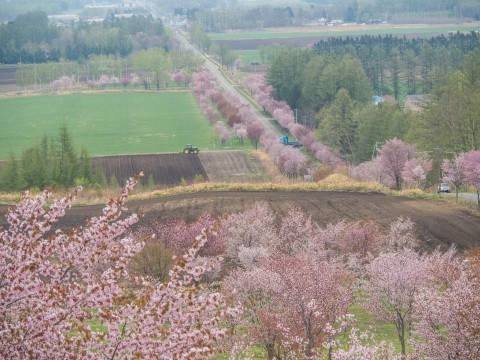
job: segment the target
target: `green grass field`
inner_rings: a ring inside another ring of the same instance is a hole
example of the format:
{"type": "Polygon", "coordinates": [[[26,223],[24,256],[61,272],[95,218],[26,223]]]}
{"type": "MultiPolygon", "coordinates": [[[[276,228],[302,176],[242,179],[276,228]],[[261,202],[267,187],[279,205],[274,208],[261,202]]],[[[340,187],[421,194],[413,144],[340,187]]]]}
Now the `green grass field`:
{"type": "Polygon", "coordinates": [[[209,33],[208,36],[213,40],[232,40],[255,39],[266,39],[289,38],[326,36],[333,37],[340,36],[379,35],[385,35],[389,34],[394,35],[423,34],[436,34],[459,31],[466,32],[478,30],[478,26],[470,25],[433,26],[429,27],[413,28],[394,28],[396,27],[377,29],[372,29],[346,30],[339,27],[338,30],[333,30],[329,27],[324,31],[308,32],[310,31],[300,32],[275,32],[263,31],[224,33],[209,33]]]}
{"type": "Polygon", "coordinates": [[[264,63],[261,59],[260,54],[258,50],[235,50],[235,52],[240,58],[243,64],[247,65],[253,62],[264,63]]]}
{"type": "MultiPolygon", "coordinates": [[[[137,92],[31,96],[0,99],[0,159],[6,159],[10,151],[14,151],[16,156],[24,149],[40,141],[44,133],[50,138],[56,138],[61,124],[66,124],[73,138],[76,148],[85,145],[90,155],[140,154],[145,153],[180,152],[187,143],[198,147],[202,150],[217,150],[211,125],[201,112],[190,92],[179,91],[177,92],[161,92],[143,93],[137,92]]],[[[233,139],[227,144],[230,150],[242,147],[233,139]]]]}

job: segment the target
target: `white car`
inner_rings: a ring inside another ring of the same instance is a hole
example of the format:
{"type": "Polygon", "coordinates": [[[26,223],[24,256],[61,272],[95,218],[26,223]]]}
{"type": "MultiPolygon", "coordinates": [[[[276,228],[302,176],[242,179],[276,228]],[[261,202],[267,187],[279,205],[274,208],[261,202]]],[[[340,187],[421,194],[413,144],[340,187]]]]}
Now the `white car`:
{"type": "Polygon", "coordinates": [[[440,183],[438,187],[438,193],[444,192],[446,193],[450,193],[450,187],[448,183],[440,183]]]}

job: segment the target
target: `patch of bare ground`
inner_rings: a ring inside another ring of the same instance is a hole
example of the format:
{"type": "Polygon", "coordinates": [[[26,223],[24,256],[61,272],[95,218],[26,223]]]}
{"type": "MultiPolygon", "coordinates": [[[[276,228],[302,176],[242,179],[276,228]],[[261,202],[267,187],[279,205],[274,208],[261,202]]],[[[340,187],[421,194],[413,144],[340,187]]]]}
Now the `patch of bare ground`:
{"type": "Polygon", "coordinates": [[[240,151],[223,151],[221,152],[200,152],[199,157],[205,171],[209,180],[215,182],[260,182],[265,180],[263,174],[264,172],[260,163],[251,153],[240,151]]]}
{"type": "Polygon", "coordinates": [[[193,181],[198,175],[205,179],[209,179],[197,154],[145,154],[143,155],[122,155],[116,156],[96,157],[92,159],[93,168],[96,170],[101,168],[104,171],[108,182],[114,176],[118,182],[123,186],[128,178],[134,174],[145,173],[141,181],[145,184],[150,177],[156,185],[163,186],[172,186],[180,184],[183,178],[186,181],[193,181]]]}

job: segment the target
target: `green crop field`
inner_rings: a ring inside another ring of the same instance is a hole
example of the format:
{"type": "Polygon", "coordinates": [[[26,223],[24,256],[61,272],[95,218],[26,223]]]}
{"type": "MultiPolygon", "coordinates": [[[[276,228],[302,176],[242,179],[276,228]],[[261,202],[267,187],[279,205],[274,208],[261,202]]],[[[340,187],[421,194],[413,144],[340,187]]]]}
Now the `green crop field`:
{"type": "Polygon", "coordinates": [[[247,65],[253,62],[263,63],[261,59],[260,54],[258,50],[235,50],[235,52],[240,58],[243,64],[247,65]]]}
{"type": "Polygon", "coordinates": [[[342,29],[342,27],[335,28],[329,27],[325,27],[325,31],[315,31],[307,30],[303,32],[297,31],[273,32],[265,31],[243,32],[221,33],[209,33],[208,36],[213,40],[229,40],[260,39],[296,38],[303,37],[319,37],[323,36],[336,37],[340,36],[379,35],[384,35],[388,34],[395,35],[402,35],[415,34],[419,36],[422,34],[437,34],[460,31],[466,32],[478,30],[478,26],[470,25],[433,26],[433,25],[428,27],[414,27],[410,28],[393,26],[376,29],[366,27],[353,30],[342,29]]]}
{"type": "MultiPolygon", "coordinates": [[[[76,148],[85,145],[90,155],[140,154],[145,153],[180,152],[187,143],[198,147],[202,150],[212,150],[216,147],[211,125],[201,112],[190,92],[180,91],[175,92],[141,93],[137,92],[30,96],[0,99],[0,159],[6,159],[10,151],[14,151],[16,156],[24,149],[40,141],[44,133],[50,138],[56,138],[61,124],[66,124],[73,138],[76,148]]],[[[232,140],[229,149],[236,148],[237,140],[232,140]]]]}

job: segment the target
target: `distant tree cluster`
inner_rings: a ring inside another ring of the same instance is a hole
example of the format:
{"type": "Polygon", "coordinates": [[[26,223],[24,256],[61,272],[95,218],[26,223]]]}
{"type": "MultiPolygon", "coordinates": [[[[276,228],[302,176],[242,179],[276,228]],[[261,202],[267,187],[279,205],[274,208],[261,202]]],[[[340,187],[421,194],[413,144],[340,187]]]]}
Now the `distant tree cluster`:
{"type": "Polygon", "coordinates": [[[169,45],[161,20],[154,19],[150,16],[135,15],[127,18],[117,18],[112,15],[107,17],[103,23],[98,24],[82,21],[67,27],[57,27],[49,23],[48,16],[43,12],[37,11],[19,15],[11,22],[4,24],[0,24],[0,63],[12,64],[21,63],[39,63],[53,61],[57,61],[61,59],[76,60],[88,59],[92,54],[101,55],[118,55],[125,56],[130,54],[135,49],[140,49],[152,46],[161,46],[168,49],[169,45]]]}
{"type": "Polygon", "coordinates": [[[436,83],[432,92],[422,107],[423,111],[416,117],[417,121],[413,123],[410,133],[411,139],[423,149],[435,152],[441,155],[446,152],[467,152],[473,149],[480,149],[480,52],[477,48],[477,51],[467,54],[460,68],[436,83]]]}
{"type": "Polygon", "coordinates": [[[351,54],[360,61],[373,90],[379,95],[390,94],[399,99],[400,83],[406,83],[406,92],[410,94],[430,92],[434,82],[439,78],[459,68],[466,54],[477,49],[480,45],[480,37],[476,32],[464,33],[457,32],[456,34],[441,35],[429,38],[415,38],[399,37],[390,35],[384,36],[376,36],[364,35],[357,37],[337,37],[321,40],[315,44],[314,48],[317,54],[328,56],[342,56],[346,53],[351,54]]]}
{"type": "Polygon", "coordinates": [[[480,16],[480,5],[473,1],[453,0],[425,1],[413,3],[409,0],[396,1],[390,0],[352,0],[332,3],[324,0],[312,0],[307,7],[302,4],[286,6],[282,4],[259,4],[255,6],[246,5],[241,2],[222,2],[213,0],[191,7],[191,4],[177,2],[173,5],[175,15],[187,17],[191,21],[197,21],[206,32],[219,32],[232,29],[253,29],[273,27],[303,26],[307,24],[320,23],[325,24],[333,20],[339,20],[349,23],[380,23],[384,21],[409,23],[413,22],[440,21],[437,19],[473,19],[478,20],[480,16]]]}
{"type": "Polygon", "coordinates": [[[53,184],[61,186],[69,187],[77,183],[83,185],[91,183],[93,179],[91,160],[84,146],[79,152],[75,149],[72,138],[66,126],[60,126],[58,137],[54,139],[44,135],[39,143],[31,146],[23,150],[18,158],[12,151],[0,172],[0,189],[5,190],[20,190],[33,188],[44,189],[53,184]]]}
{"type": "Polygon", "coordinates": [[[104,88],[109,85],[126,87],[132,85],[136,87],[141,84],[146,90],[154,87],[158,90],[165,88],[172,80],[186,88],[189,84],[191,73],[200,66],[201,60],[190,52],[180,49],[173,49],[167,53],[163,48],[152,47],[147,50],[141,50],[126,58],[119,55],[90,55],[88,59],[80,62],[62,60],[58,62],[52,62],[37,64],[23,64],[16,67],[16,85],[23,87],[34,85],[36,89],[53,88],[54,90],[65,89],[71,86],[87,86],[91,88],[100,87],[104,88]]]}
{"type": "Polygon", "coordinates": [[[310,109],[316,112],[324,106],[332,102],[340,88],[348,90],[350,96],[355,100],[365,103],[371,99],[372,90],[368,80],[359,60],[354,56],[347,54],[339,58],[319,56],[309,49],[302,49],[283,47],[277,50],[266,78],[267,84],[272,86],[275,99],[286,101],[290,108],[297,108],[310,109]]]}

